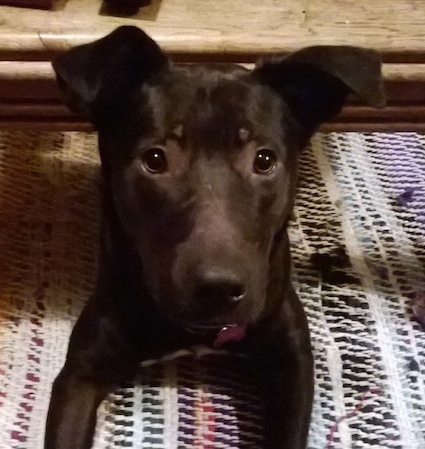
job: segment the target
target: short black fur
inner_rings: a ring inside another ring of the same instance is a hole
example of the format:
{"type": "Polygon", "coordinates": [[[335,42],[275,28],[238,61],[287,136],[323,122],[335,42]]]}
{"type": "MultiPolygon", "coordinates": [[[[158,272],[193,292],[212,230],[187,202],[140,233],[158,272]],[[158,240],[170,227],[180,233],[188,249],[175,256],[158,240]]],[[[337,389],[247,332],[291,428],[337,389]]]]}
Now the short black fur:
{"type": "Polygon", "coordinates": [[[384,100],[379,56],[373,51],[350,47],[311,47],[291,55],[262,62],[252,72],[235,66],[173,66],[157,44],[142,31],[133,27],[122,27],[97,42],[72,49],[54,60],[53,65],[66,100],[72,109],[86,116],[98,129],[103,178],[102,195],[103,219],[98,279],[95,294],[88,301],[72,333],[66,363],[54,383],[46,428],[45,449],[87,449],[91,448],[98,404],[118,385],[133,378],[141,361],[162,356],[167,352],[197,344],[220,345],[248,356],[261,385],[265,407],[265,449],[306,449],[314,385],[312,352],[306,316],[291,283],[289,242],[286,229],[295,195],[297,156],[319,124],[339,112],[348,93],[355,93],[374,106],[382,106],[384,100]],[[225,328],[230,326],[239,331],[240,338],[225,338],[225,328]]]}

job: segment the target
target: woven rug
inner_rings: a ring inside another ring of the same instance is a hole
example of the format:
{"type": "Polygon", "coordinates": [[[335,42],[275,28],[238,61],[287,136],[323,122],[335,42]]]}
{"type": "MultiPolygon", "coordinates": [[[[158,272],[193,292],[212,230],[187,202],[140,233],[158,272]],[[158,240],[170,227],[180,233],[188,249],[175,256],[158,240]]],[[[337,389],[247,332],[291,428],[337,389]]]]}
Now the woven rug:
{"type": "MultiPolygon", "coordinates": [[[[316,364],[316,388],[309,449],[425,449],[425,333],[412,311],[412,303],[425,289],[425,137],[413,134],[330,134],[316,136],[301,158],[299,191],[290,230],[293,249],[295,283],[306,309],[312,334],[316,364]]],[[[99,170],[95,135],[78,133],[2,133],[0,137],[0,449],[41,449],[51,384],[63,363],[70,331],[85,300],[93,289],[95,276],[99,217],[97,187],[99,170]]],[[[242,359],[222,354],[193,354],[182,352],[179,357],[150,364],[142,369],[135,385],[127,385],[104,401],[100,409],[95,448],[253,448],[261,446],[262,432],[261,406],[242,359]]]]}

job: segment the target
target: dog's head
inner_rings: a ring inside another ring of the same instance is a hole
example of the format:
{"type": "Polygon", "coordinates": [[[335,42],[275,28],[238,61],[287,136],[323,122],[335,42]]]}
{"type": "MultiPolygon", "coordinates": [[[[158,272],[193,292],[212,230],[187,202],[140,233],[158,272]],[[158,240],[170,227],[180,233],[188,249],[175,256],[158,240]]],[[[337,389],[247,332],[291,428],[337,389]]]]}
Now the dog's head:
{"type": "Polygon", "coordinates": [[[249,323],[273,309],[271,300],[274,281],[288,278],[273,270],[274,259],[287,257],[281,245],[287,245],[285,228],[293,201],[298,153],[321,123],[340,111],[348,93],[355,93],[371,106],[382,107],[384,100],[380,58],[374,51],[351,47],[309,47],[286,57],[275,57],[264,61],[251,71],[235,66],[217,68],[194,66],[173,66],[155,42],[142,31],[133,27],[121,27],[101,40],[75,48],[57,58],[53,64],[59,83],[71,108],[86,115],[99,131],[100,152],[105,175],[121,225],[132,241],[142,263],[146,283],[152,297],[171,318],[188,327],[249,323]]]}

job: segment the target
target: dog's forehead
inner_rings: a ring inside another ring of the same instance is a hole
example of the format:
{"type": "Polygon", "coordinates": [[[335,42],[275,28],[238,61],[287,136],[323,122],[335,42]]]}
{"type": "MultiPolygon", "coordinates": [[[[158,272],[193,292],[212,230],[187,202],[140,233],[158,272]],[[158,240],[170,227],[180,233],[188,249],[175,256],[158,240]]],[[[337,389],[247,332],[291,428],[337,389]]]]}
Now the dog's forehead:
{"type": "Polygon", "coordinates": [[[148,88],[147,94],[150,112],[154,115],[154,120],[156,127],[160,134],[169,132],[178,126],[184,126],[185,132],[199,133],[203,130],[213,134],[218,131],[229,130],[239,135],[242,141],[249,137],[246,131],[250,134],[258,134],[276,133],[275,127],[280,125],[282,113],[282,104],[278,96],[273,94],[268,88],[257,83],[249,76],[249,71],[232,67],[220,70],[201,67],[186,68],[174,71],[162,82],[148,88]]]}

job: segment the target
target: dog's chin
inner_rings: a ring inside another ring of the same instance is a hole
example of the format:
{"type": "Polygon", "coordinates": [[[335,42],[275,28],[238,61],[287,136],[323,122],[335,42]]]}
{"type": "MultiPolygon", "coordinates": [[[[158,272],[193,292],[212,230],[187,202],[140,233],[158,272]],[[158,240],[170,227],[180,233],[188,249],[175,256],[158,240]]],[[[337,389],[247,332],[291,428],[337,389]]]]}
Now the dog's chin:
{"type": "Polygon", "coordinates": [[[172,322],[178,327],[194,334],[218,333],[222,329],[236,328],[241,326],[246,327],[255,323],[261,316],[263,308],[263,301],[254,302],[252,301],[247,302],[234,310],[229,312],[215,313],[208,312],[200,308],[196,304],[181,306],[180,301],[170,299],[172,295],[161,296],[156,301],[162,313],[172,322]]]}
{"type": "Polygon", "coordinates": [[[205,317],[201,318],[198,315],[197,317],[184,315],[183,317],[172,313],[167,313],[168,317],[179,327],[191,333],[196,334],[218,333],[222,329],[238,327],[239,326],[247,326],[250,321],[248,318],[244,319],[233,317],[217,317],[209,319],[205,317]]]}
{"type": "Polygon", "coordinates": [[[184,328],[191,333],[199,335],[208,335],[213,336],[213,347],[218,349],[230,343],[238,343],[243,341],[246,335],[248,325],[244,324],[230,324],[226,325],[206,324],[199,324],[184,328]]]}
{"type": "Polygon", "coordinates": [[[235,328],[240,326],[247,327],[253,319],[249,316],[242,316],[236,315],[208,317],[198,313],[184,312],[178,312],[167,304],[166,308],[159,306],[162,311],[167,317],[171,321],[177,326],[193,334],[198,334],[198,335],[219,333],[221,330],[226,329],[235,328]]]}
{"type": "Polygon", "coordinates": [[[198,334],[217,332],[221,331],[223,329],[234,328],[240,326],[246,326],[246,324],[240,324],[233,322],[224,322],[219,323],[215,322],[209,323],[182,323],[183,328],[191,333],[198,334]]]}
{"type": "Polygon", "coordinates": [[[183,311],[178,311],[167,307],[168,310],[162,309],[173,322],[180,327],[192,333],[198,333],[217,332],[224,328],[228,328],[240,326],[246,326],[255,321],[257,315],[245,307],[230,313],[217,313],[211,314],[199,309],[196,307],[187,309],[183,311]]]}

